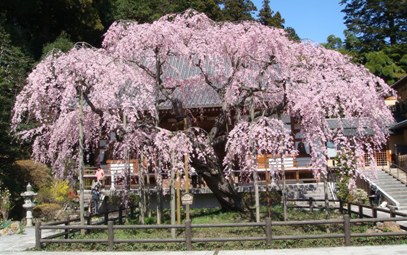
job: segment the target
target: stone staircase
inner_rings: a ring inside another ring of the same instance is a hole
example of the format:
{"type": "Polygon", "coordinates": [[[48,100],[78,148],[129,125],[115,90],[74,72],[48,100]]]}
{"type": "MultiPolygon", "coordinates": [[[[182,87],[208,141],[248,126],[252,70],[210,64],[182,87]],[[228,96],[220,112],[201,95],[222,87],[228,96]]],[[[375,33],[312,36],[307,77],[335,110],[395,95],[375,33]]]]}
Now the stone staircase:
{"type": "Polygon", "coordinates": [[[399,203],[399,210],[406,210],[407,208],[407,186],[388,173],[382,170],[378,170],[377,173],[377,179],[375,183],[390,196],[399,203]]]}

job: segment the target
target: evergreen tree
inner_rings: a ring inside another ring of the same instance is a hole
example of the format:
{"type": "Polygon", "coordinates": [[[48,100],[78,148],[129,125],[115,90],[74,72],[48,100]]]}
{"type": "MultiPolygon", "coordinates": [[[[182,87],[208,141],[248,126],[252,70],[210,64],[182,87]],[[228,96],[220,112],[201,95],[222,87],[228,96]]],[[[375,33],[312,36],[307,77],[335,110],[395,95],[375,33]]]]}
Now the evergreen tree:
{"type": "Polygon", "coordinates": [[[285,20],[281,17],[281,15],[278,11],[274,14],[270,7],[270,1],[268,0],[263,0],[262,8],[261,10],[260,8],[258,21],[262,24],[267,26],[271,26],[279,28],[284,28],[284,24],[285,20]]]}
{"type": "Polygon", "coordinates": [[[74,43],[70,40],[69,35],[68,35],[64,32],[62,32],[60,36],[54,41],[45,45],[43,48],[42,53],[42,57],[45,57],[48,53],[54,49],[58,49],[62,51],[62,52],[66,52],[70,50],[74,45],[74,43]]]}
{"type": "Polygon", "coordinates": [[[113,0],[113,16],[115,20],[135,20],[140,23],[145,23],[152,22],[165,14],[170,13],[175,9],[174,4],[172,4],[167,0],[151,0],[147,1],[143,0],[113,0]]]}
{"type": "Polygon", "coordinates": [[[42,55],[42,49],[44,45],[55,40],[60,35],[62,31],[66,31],[73,41],[85,41],[95,46],[99,45],[106,27],[110,26],[112,19],[110,1],[108,0],[79,1],[75,0],[57,0],[53,1],[45,0],[1,0],[0,7],[6,18],[5,27],[15,45],[28,50],[36,60],[42,55]]]}
{"type": "Polygon", "coordinates": [[[407,1],[403,0],[341,0],[340,4],[345,5],[344,9],[341,11],[345,13],[345,23],[347,26],[348,31],[355,35],[361,42],[361,48],[364,52],[373,51],[379,51],[388,45],[404,44],[407,43],[407,1]]]}
{"type": "Polygon", "coordinates": [[[323,43],[322,45],[326,48],[329,49],[339,50],[343,49],[343,43],[341,38],[335,36],[335,35],[332,34],[327,37],[327,43],[323,43]]]}
{"type": "Polygon", "coordinates": [[[365,55],[366,62],[365,65],[371,72],[381,77],[386,80],[390,84],[392,84],[402,77],[404,74],[402,68],[395,64],[393,60],[383,51],[376,52],[370,52],[365,55]]]}
{"type": "Polygon", "coordinates": [[[204,13],[216,21],[222,20],[222,12],[220,8],[220,0],[152,0],[148,1],[140,0],[113,0],[113,16],[115,20],[123,19],[128,20],[135,20],[141,23],[150,23],[156,20],[166,14],[177,12],[182,12],[190,8],[191,8],[204,13]]]}
{"type": "Polygon", "coordinates": [[[391,0],[341,0],[340,3],[344,5],[345,21],[346,26],[344,47],[347,53],[352,56],[354,61],[365,65],[370,71],[384,79],[390,84],[407,74],[407,68],[405,63],[407,59],[407,1],[391,0]]]}
{"type": "Polygon", "coordinates": [[[220,2],[223,6],[222,12],[223,14],[223,19],[229,21],[254,20],[253,19],[252,13],[257,10],[257,9],[251,0],[224,0],[220,2]]]}
{"type": "Polygon", "coordinates": [[[178,2],[177,10],[176,8],[174,12],[181,12],[186,10],[190,8],[195,9],[196,11],[204,13],[213,20],[215,21],[219,21],[223,19],[222,11],[220,7],[221,1],[222,0],[179,0],[173,2],[178,2]]]}
{"type": "Polygon", "coordinates": [[[300,42],[301,40],[301,39],[293,27],[287,27],[283,30],[285,30],[289,39],[293,41],[300,42]]]}
{"type": "Polygon", "coordinates": [[[21,157],[23,153],[20,147],[13,142],[14,140],[10,133],[10,124],[12,109],[16,96],[20,91],[24,83],[26,75],[31,66],[32,60],[28,57],[18,48],[12,45],[9,34],[4,29],[0,20],[0,107],[0,188],[7,188],[11,193],[13,201],[20,197],[20,193],[24,189],[26,178],[15,165],[15,160],[21,157]]]}

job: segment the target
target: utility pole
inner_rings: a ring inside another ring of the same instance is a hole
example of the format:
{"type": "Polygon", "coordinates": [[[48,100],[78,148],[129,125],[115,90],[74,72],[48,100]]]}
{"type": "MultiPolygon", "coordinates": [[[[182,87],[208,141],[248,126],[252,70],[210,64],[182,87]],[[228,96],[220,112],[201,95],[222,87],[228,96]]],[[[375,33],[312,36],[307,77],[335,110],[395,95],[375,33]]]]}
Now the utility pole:
{"type": "MultiPolygon", "coordinates": [[[[81,86],[80,90],[79,111],[79,167],[78,165],[79,171],[79,180],[80,200],[79,199],[80,207],[80,226],[84,226],[85,222],[84,217],[84,193],[83,172],[83,158],[84,154],[83,149],[83,117],[83,91],[81,86]]],[[[81,228],[81,234],[85,234],[85,230],[81,228]]]]}

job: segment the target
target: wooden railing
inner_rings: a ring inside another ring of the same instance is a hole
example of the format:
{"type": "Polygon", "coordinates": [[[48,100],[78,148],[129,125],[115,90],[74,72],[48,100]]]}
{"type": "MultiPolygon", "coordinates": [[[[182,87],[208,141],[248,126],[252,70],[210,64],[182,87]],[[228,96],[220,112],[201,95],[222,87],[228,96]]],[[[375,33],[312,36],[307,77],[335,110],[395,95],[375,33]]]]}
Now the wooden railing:
{"type": "MultiPolygon", "coordinates": [[[[57,229],[61,227],[66,227],[63,232],[58,233],[46,236],[41,239],[53,239],[58,238],[63,236],[65,240],[69,238],[69,234],[77,232],[82,229],[77,227],[80,221],[80,217],[73,218],[69,218],[69,215],[66,220],[51,222],[46,224],[42,224],[41,221],[37,221],[35,226],[36,226],[35,232],[36,238],[36,247],[42,244],[38,243],[41,238],[41,228],[45,229],[48,227],[56,227],[57,229]],[[36,227],[38,226],[43,226],[40,228],[36,227]]],[[[120,224],[124,223],[123,219],[127,216],[123,212],[127,209],[121,208],[116,210],[106,211],[102,213],[92,214],[85,215],[86,226],[102,225],[106,225],[109,221],[116,222],[116,221],[120,224]],[[94,219],[99,219],[96,222],[92,221],[94,219]]],[[[130,217],[133,217],[135,210],[134,206],[130,208],[128,208],[130,217]]]]}
{"type": "Polygon", "coordinates": [[[394,157],[394,161],[393,164],[394,168],[390,168],[389,170],[389,174],[390,174],[396,178],[401,182],[407,185],[407,155],[397,155],[394,157]]]}
{"type": "MultiPolygon", "coordinates": [[[[407,214],[401,213],[391,209],[378,208],[362,205],[330,200],[339,206],[330,209],[337,209],[344,214],[342,219],[322,220],[292,221],[272,221],[267,217],[264,222],[252,223],[203,224],[193,224],[188,219],[185,224],[169,225],[115,225],[113,219],[108,219],[106,225],[88,225],[84,226],[76,225],[69,225],[65,223],[41,225],[41,223],[36,223],[36,248],[41,249],[42,245],[50,243],[99,243],[106,244],[109,250],[113,250],[115,244],[122,243],[185,243],[187,250],[192,250],[192,243],[220,242],[233,241],[241,242],[244,241],[264,241],[267,245],[271,245],[273,241],[280,240],[324,239],[341,238],[345,246],[352,245],[352,238],[357,237],[398,236],[407,236],[407,232],[362,233],[355,233],[351,231],[351,225],[356,224],[373,222],[396,221],[407,221],[407,214]],[[181,238],[123,239],[116,238],[115,231],[125,229],[129,230],[146,229],[180,229],[185,233],[181,238]],[[264,234],[256,236],[223,237],[211,238],[213,237],[198,238],[194,238],[194,230],[205,228],[229,228],[227,227],[240,228],[252,227],[264,229],[264,234]],[[279,226],[302,226],[305,225],[342,225],[343,233],[292,235],[274,235],[274,227],[279,226]],[[107,239],[69,239],[69,233],[81,230],[91,231],[89,230],[107,231],[107,239]],[[52,236],[42,237],[41,230],[60,230],[64,231],[52,236]],[[377,217],[377,212],[387,213],[390,217],[377,217]],[[352,212],[358,214],[358,219],[351,219],[352,212]],[[64,239],[55,239],[55,238],[64,236],[64,239]]],[[[289,200],[299,202],[308,202],[310,210],[314,207],[313,203],[325,201],[323,200],[289,200]]]]}

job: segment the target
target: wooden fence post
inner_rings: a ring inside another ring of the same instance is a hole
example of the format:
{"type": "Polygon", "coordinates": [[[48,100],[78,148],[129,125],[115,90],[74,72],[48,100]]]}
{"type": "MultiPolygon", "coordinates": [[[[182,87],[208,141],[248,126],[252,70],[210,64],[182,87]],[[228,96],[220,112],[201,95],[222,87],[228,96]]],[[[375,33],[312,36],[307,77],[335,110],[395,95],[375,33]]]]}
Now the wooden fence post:
{"type": "Polygon", "coordinates": [[[90,213],[87,218],[87,225],[91,225],[92,223],[92,214],[90,213]]]}
{"type": "MultiPolygon", "coordinates": [[[[68,239],[69,238],[69,234],[70,232],[68,228],[67,228],[63,231],[65,232],[64,239],[68,239]]],[[[70,220],[68,215],[65,222],[65,226],[69,226],[70,224],[70,220]]]]}
{"type": "Polygon", "coordinates": [[[347,214],[343,215],[344,223],[344,236],[345,246],[350,246],[351,244],[351,239],[350,232],[351,234],[350,223],[350,219],[349,215],[345,215],[347,214]]]}
{"type": "Polygon", "coordinates": [[[373,218],[377,218],[377,210],[376,206],[373,206],[372,209],[372,216],[373,218]]]}
{"type": "Polygon", "coordinates": [[[392,218],[396,217],[395,212],[395,208],[394,207],[390,207],[390,217],[392,218]]]}
{"type": "MultiPolygon", "coordinates": [[[[86,223],[88,226],[92,224],[92,213],[89,213],[87,217],[87,223],[86,223]]],[[[89,234],[91,230],[89,228],[88,230],[87,228],[86,233],[89,234]]]]}
{"type": "Polygon", "coordinates": [[[309,203],[309,207],[311,211],[312,213],[313,211],[313,206],[314,208],[313,202],[313,198],[311,197],[309,197],[309,201],[308,201],[309,203]]]}
{"type": "Polygon", "coordinates": [[[113,250],[114,242],[114,234],[113,225],[113,221],[108,221],[108,250],[111,251],[113,250]]]}
{"type": "Polygon", "coordinates": [[[266,226],[265,230],[266,234],[266,243],[267,245],[271,245],[272,241],[272,239],[271,218],[269,217],[268,216],[265,220],[266,226]]]}
{"type": "Polygon", "coordinates": [[[352,212],[351,207],[351,203],[348,202],[347,205],[347,212],[350,217],[352,212]]]}
{"type": "Polygon", "coordinates": [[[119,223],[120,225],[123,224],[123,219],[122,221],[123,215],[123,209],[120,205],[119,210],[119,223]]]}
{"type": "Polygon", "coordinates": [[[108,224],[109,218],[109,212],[107,208],[104,214],[104,220],[105,224],[108,224]]]}
{"type": "Polygon", "coordinates": [[[186,220],[185,223],[185,235],[187,250],[192,250],[192,233],[191,220],[186,220]]]}
{"type": "Polygon", "coordinates": [[[359,204],[358,207],[358,216],[359,218],[363,218],[363,206],[359,204]]]}
{"type": "Polygon", "coordinates": [[[132,206],[130,206],[130,218],[132,219],[134,216],[134,207],[132,206]]]}
{"type": "Polygon", "coordinates": [[[41,224],[40,220],[38,220],[35,225],[35,248],[37,249],[41,249],[41,224]]]}
{"type": "Polygon", "coordinates": [[[343,213],[343,201],[341,200],[339,200],[339,210],[342,215],[343,213]]]}

